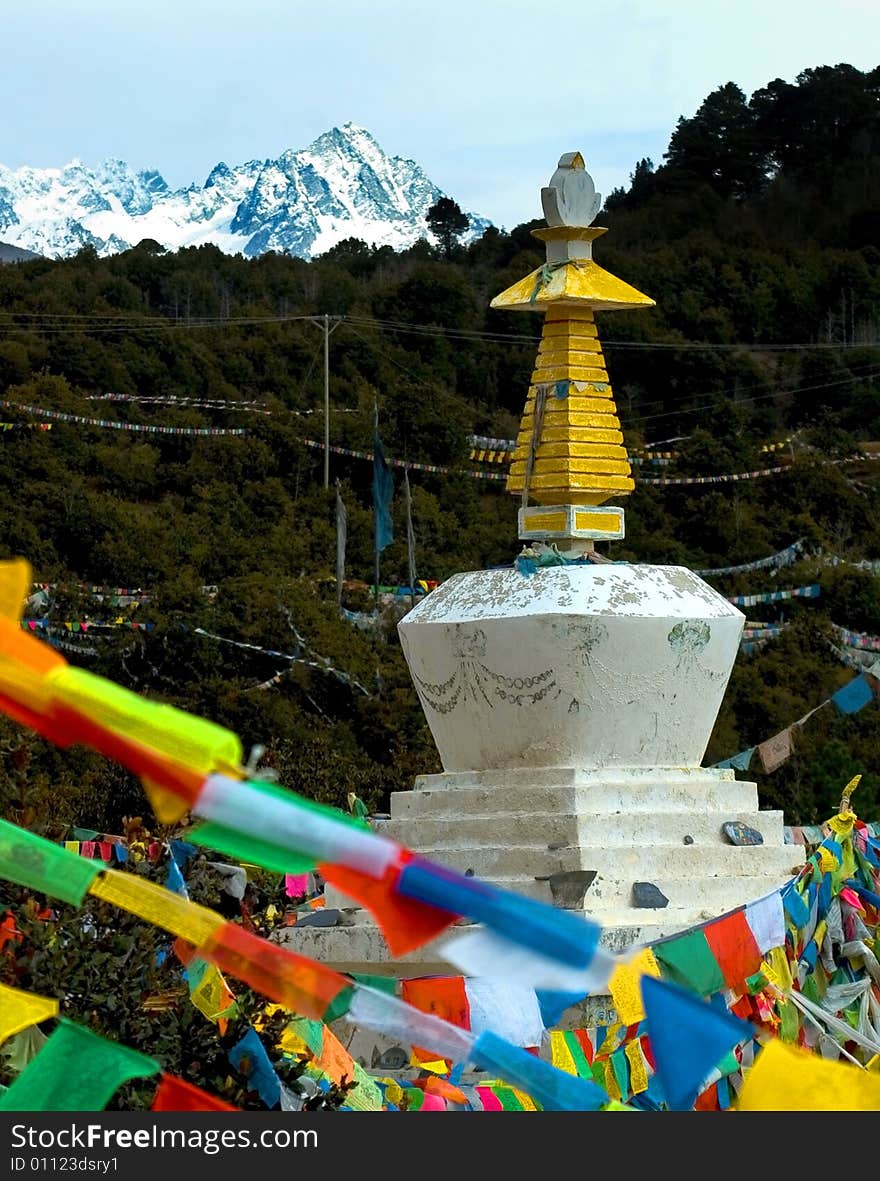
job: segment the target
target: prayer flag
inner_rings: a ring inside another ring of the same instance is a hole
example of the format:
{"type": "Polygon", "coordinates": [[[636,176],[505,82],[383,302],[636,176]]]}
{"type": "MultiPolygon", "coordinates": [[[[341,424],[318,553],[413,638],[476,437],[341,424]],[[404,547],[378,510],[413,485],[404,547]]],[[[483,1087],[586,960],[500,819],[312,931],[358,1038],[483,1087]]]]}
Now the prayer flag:
{"type": "Polygon", "coordinates": [[[830,1061],[817,1054],[786,1044],[775,1038],[763,1046],[756,1055],[754,1063],[744,1074],[743,1084],[734,1109],[742,1111],[879,1111],[880,1107],[880,1076],[846,1063],[830,1061]]]}
{"type": "Polygon", "coordinates": [[[59,1006],[56,999],[42,996],[0,984],[0,1044],[24,1029],[57,1015],[59,1006]]]}
{"type": "Polygon", "coordinates": [[[865,675],[862,674],[854,678],[831,696],[831,700],[840,713],[851,714],[859,711],[873,699],[873,691],[865,675]]]}
{"type": "Polygon", "coordinates": [[[758,745],[757,749],[763,770],[767,773],[772,773],[788,759],[792,752],[792,736],[791,727],[788,727],[771,738],[758,745]]]}
{"type": "Polygon", "coordinates": [[[733,1046],[755,1035],[751,1025],[667,982],[647,975],[642,978],[642,995],[656,1070],[670,1110],[690,1110],[708,1075],[733,1046]]]}
{"type": "Polygon", "coordinates": [[[347,511],[341,496],[339,480],[337,478],[336,485],[336,578],[337,608],[341,611],[341,603],[343,586],[345,574],[345,555],[347,535],[347,511]]]}
{"type": "Polygon", "coordinates": [[[58,1026],[42,1049],[0,1098],[0,1111],[102,1111],[114,1092],[124,1083],[133,1078],[148,1076],[161,1071],[158,1062],[129,1048],[100,1037],[84,1027],[61,1017],[58,1026]]]}
{"type": "Polygon", "coordinates": [[[170,1111],[174,1112],[195,1111],[235,1111],[239,1109],[218,1099],[191,1083],[172,1075],[163,1074],[151,1107],[151,1111],[170,1111]]]}
{"type": "Polygon", "coordinates": [[[376,406],[374,416],[374,454],[373,495],[375,522],[375,550],[378,563],[378,555],[393,541],[394,533],[391,515],[391,506],[393,494],[393,476],[385,458],[383,446],[379,435],[378,416],[378,407],[376,406]]]}

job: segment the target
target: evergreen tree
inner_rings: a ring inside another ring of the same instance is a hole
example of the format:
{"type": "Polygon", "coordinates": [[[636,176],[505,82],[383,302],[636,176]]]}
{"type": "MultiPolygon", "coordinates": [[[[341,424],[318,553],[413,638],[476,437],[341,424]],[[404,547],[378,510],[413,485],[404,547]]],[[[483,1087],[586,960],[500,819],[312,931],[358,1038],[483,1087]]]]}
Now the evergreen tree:
{"type": "Polygon", "coordinates": [[[468,227],[468,219],[456,202],[448,197],[442,196],[431,207],[426,216],[428,226],[432,233],[439,241],[443,255],[447,260],[452,258],[454,250],[460,237],[468,227]]]}

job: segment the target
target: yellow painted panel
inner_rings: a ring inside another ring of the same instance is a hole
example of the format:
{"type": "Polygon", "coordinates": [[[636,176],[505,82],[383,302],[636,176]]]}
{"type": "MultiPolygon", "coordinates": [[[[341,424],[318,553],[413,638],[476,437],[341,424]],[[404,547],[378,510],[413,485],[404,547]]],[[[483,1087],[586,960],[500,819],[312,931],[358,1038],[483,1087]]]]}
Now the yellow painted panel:
{"type": "Polygon", "coordinates": [[[579,340],[576,347],[565,348],[559,347],[545,347],[547,342],[539,348],[537,358],[536,369],[559,364],[572,364],[589,367],[605,367],[603,354],[598,346],[592,350],[583,348],[579,340]]]}
{"type": "Polygon", "coordinates": [[[611,513],[587,513],[575,512],[575,528],[613,533],[619,532],[621,527],[621,518],[619,514],[611,513]]]}
{"type": "Polygon", "coordinates": [[[537,456],[539,460],[552,457],[585,459],[591,457],[607,459],[628,460],[628,455],[624,447],[598,443],[550,442],[542,438],[538,449],[537,456]]]}
{"type": "MultiPolygon", "coordinates": [[[[562,425],[554,425],[546,424],[541,433],[541,442],[580,443],[623,444],[623,432],[616,430],[579,427],[568,424],[562,425]]],[[[529,446],[531,436],[523,431],[518,437],[517,446],[529,446]]]]}
{"type": "Polygon", "coordinates": [[[606,490],[610,493],[620,490],[632,491],[635,482],[630,478],[618,475],[589,474],[569,473],[562,480],[559,474],[538,474],[533,476],[530,482],[530,489],[555,489],[566,488],[576,491],[606,490]]]}
{"type": "MultiPolygon", "coordinates": [[[[612,399],[576,393],[573,398],[557,399],[553,395],[545,401],[543,416],[545,420],[559,418],[581,425],[592,425],[589,423],[578,423],[574,415],[602,415],[608,417],[616,414],[616,407],[612,399]]],[[[531,419],[534,406],[528,405],[521,424],[524,426],[527,419],[531,419]]]]}
{"type": "Polygon", "coordinates": [[[629,475],[631,471],[630,465],[626,460],[595,458],[552,458],[542,459],[540,452],[535,461],[533,469],[536,475],[548,471],[563,470],[573,474],[577,473],[585,476],[597,473],[605,475],[629,475]]]}
{"type": "MultiPolygon", "coordinates": [[[[579,366],[566,363],[561,365],[543,367],[540,358],[533,372],[532,377],[532,384],[560,381],[564,380],[608,383],[608,378],[607,372],[604,368],[579,366]]],[[[594,391],[599,394],[605,391],[594,391]]]]}
{"type": "Polygon", "coordinates": [[[571,309],[565,315],[560,311],[550,308],[547,312],[543,333],[545,336],[558,335],[575,332],[584,335],[594,337],[598,335],[596,326],[594,313],[589,308],[571,309]]]}
{"type": "Polygon", "coordinates": [[[591,338],[582,334],[570,333],[571,334],[549,336],[545,333],[542,337],[538,351],[541,355],[554,352],[580,351],[589,353],[593,355],[603,353],[600,341],[596,337],[591,338]]]}
{"type": "MultiPolygon", "coordinates": [[[[539,460],[534,463],[532,470],[532,481],[551,474],[558,480],[580,480],[582,486],[593,475],[626,477],[631,471],[628,463],[615,460],[593,459],[589,460],[555,459],[539,460]]],[[[511,476],[524,473],[526,465],[512,465],[510,472],[511,476]]]]}
{"type": "Polygon", "coordinates": [[[527,530],[546,530],[552,532],[560,532],[566,529],[568,522],[566,513],[549,513],[527,516],[523,523],[527,530]]]}

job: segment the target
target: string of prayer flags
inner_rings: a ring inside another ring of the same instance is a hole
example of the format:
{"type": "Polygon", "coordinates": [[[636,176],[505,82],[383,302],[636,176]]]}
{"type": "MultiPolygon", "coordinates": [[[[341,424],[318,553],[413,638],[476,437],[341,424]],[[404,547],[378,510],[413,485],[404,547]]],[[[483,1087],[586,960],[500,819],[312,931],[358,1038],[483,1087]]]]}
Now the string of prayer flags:
{"type": "Polygon", "coordinates": [[[216,1098],[190,1082],[163,1072],[150,1110],[157,1112],[220,1111],[235,1111],[239,1109],[216,1098]]]}
{"type": "Polygon", "coordinates": [[[42,1049],[0,1097],[0,1111],[102,1111],[116,1090],[126,1081],[159,1073],[161,1068],[157,1061],[132,1049],[100,1037],[88,1029],[61,1017],[58,1025],[42,1049]]]}
{"type": "Polygon", "coordinates": [[[708,1074],[735,1045],[754,1036],[754,1029],[750,1024],[695,997],[693,993],[646,974],[642,979],[642,995],[657,1073],[669,1110],[690,1110],[708,1074]]]}
{"type": "Polygon", "coordinates": [[[742,1088],[734,1108],[739,1111],[880,1111],[880,1075],[847,1063],[828,1060],[802,1048],[784,1044],[776,1037],[764,1043],[753,1064],[744,1075],[742,1088]]]}
{"type": "Polygon", "coordinates": [[[752,757],[755,753],[756,747],[751,747],[728,758],[712,765],[717,768],[733,768],[748,772],[752,757]]]}
{"type": "Polygon", "coordinates": [[[821,584],[816,584],[809,585],[785,590],[778,590],[754,594],[728,597],[728,601],[737,606],[753,606],[757,604],[784,601],[794,598],[818,598],[821,594],[821,584]]]}
{"type": "Polygon", "coordinates": [[[0,1045],[21,1031],[57,1015],[59,1007],[57,999],[45,997],[0,984],[0,1045]]]}
{"type": "Polygon", "coordinates": [[[803,551],[804,547],[804,540],[800,539],[784,549],[767,557],[745,563],[718,568],[693,570],[698,576],[719,576],[753,571],[761,569],[777,569],[795,562],[803,551]]]}
{"type": "Polygon", "coordinates": [[[245,429],[196,428],[188,427],[174,427],[132,423],[100,419],[47,409],[0,399],[0,407],[16,410],[59,421],[140,433],[149,433],[180,436],[186,435],[195,436],[242,436],[248,433],[245,429]]]}

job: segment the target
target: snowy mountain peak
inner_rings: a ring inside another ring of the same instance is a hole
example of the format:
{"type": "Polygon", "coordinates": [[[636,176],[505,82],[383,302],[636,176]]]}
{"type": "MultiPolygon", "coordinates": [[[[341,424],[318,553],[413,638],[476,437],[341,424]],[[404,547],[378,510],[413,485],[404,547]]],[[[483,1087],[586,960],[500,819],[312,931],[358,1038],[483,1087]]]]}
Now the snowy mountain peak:
{"type": "MultiPolygon", "coordinates": [[[[271,250],[307,258],[322,253],[344,238],[357,237],[371,244],[404,248],[428,233],[425,218],[430,207],[443,193],[414,161],[387,155],[367,128],[348,121],[321,134],[305,148],[284,150],[275,160],[253,160],[232,167],[222,160],[212,168],[204,183],[172,190],[157,170],[137,170],[114,156],[92,169],[76,158],[60,169],[6,168],[0,163],[0,231],[7,243],[51,257],[65,257],[90,244],[102,255],[113,254],[150,237],[169,249],[212,243],[224,251],[254,256],[271,250]]],[[[471,214],[470,236],[478,234],[490,223],[471,214]]]]}

